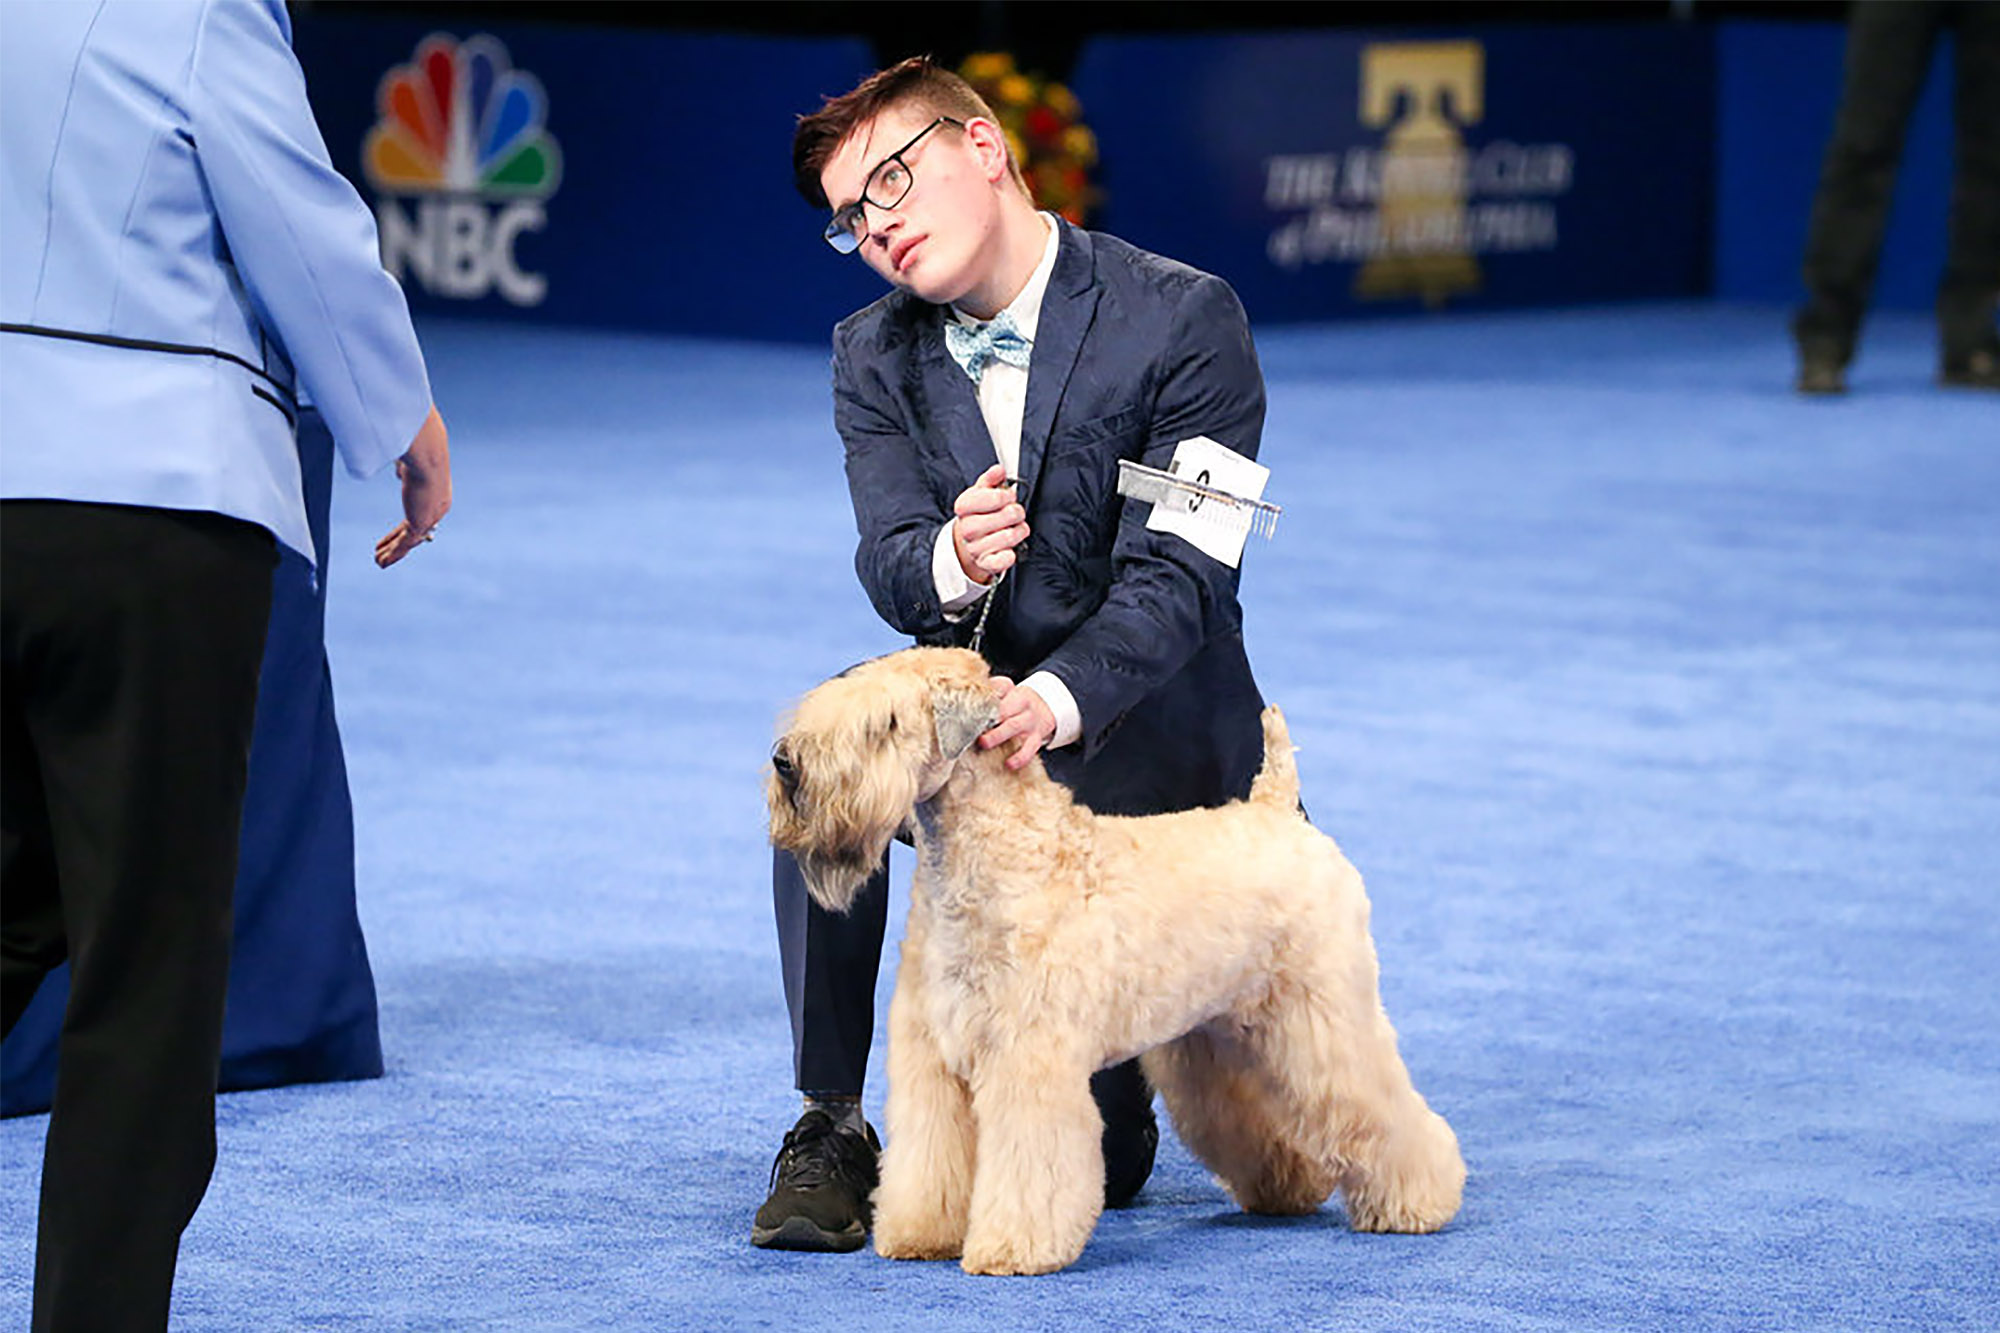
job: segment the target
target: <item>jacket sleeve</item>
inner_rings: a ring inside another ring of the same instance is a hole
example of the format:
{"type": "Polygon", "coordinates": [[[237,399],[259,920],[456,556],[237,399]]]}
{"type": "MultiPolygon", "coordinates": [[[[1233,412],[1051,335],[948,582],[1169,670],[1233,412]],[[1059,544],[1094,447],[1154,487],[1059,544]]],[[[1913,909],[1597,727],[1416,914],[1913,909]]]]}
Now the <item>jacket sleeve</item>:
{"type": "Polygon", "coordinates": [[[932,571],[933,547],[940,527],[951,519],[951,497],[941,497],[929,481],[912,434],[895,416],[888,395],[874,374],[858,366],[853,344],[858,335],[845,324],[835,332],[833,370],[836,427],[843,441],[846,472],[859,538],[855,556],[856,574],[877,612],[896,631],[928,643],[946,643],[954,638],[954,625],[945,619],[932,571]]]}
{"type": "Polygon", "coordinates": [[[429,412],[432,395],[402,291],[381,265],[373,215],[350,183],[335,171],[310,109],[303,74],[289,44],[289,24],[281,0],[209,0],[191,69],[188,108],[197,157],[239,280],[262,326],[277,341],[329,426],[350,474],[368,476],[404,453],[429,412]]]}
{"type": "MultiPolygon", "coordinates": [[[[1110,588],[1101,606],[1041,664],[1069,687],[1083,716],[1083,757],[1090,758],[1127,711],[1172,679],[1210,640],[1239,632],[1238,570],[1208,556],[1178,536],[1146,529],[1150,506],[1126,500],[1113,547],[1110,588]]],[[[1243,308],[1232,290],[1221,280],[1203,275],[1177,305],[1165,353],[1155,369],[1151,419],[1141,462],[1164,470],[1181,440],[1204,435],[1250,458],[1258,454],[1265,409],[1263,382],[1243,308]]]]}

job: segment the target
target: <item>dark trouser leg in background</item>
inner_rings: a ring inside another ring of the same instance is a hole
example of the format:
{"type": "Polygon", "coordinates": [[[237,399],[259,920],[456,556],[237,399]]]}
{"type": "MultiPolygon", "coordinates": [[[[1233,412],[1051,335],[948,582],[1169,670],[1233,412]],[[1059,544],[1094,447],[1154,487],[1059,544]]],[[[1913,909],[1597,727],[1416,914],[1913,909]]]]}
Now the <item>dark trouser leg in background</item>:
{"type": "Polygon", "coordinates": [[[8,1018],[14,1017],[18,975],[13,904],[36,908],[50,892],[32,878],[54,867],[63,939],[23,942],[19,958],[68,954],[72,973],[42,1175],[33,1329],[102,1332],[165,1329],[180,1236],[205,1191],[215,1159],[214,1103],[231,936],[231,907],[244,787],[276,551],[263,529],[214,515],[111,506],[8,501],[0,527],[7,730],[8,1018]],[[39,791],[13,786],[24,765],[39,774],[39,791]],[[42,837],[49,853],[28,851],[42,837]]]}
{"type": "Polygon", "coordinates": [[[1152,1173],[1159,1133],[1152,1106],[1153,1094],[1137,1058],[1099,1071],[1091,1078],[1091,1091],[1104,1121],[1102,1148],[1105,1164],[1105,1199],[1108,1207],[1127,1207],[1152,1173]]]}
{"type": "Polygon", "coordinates": [[[1850,360],[1872,289],[1909,115],[1926,78],[1932,46],[1942,22],[1942,6],[1932,0],[1859,0],[1849,21],[1841,101],[1812,210],[1803,268],[1808,301],[1795,317],[1794,331],[1803,357],[1826,356],[1842,367],[1850,360]]]}
{"type": "Polygon", "coordinates": [[[844,916],[827,911],[811,900],[796,862],[788,853],[774,849],[773,887],[784,987],[792,1028],[796,1085],[801,1092],[861,1096],[875,1023],[874,1000],[888,909],[887,857],[860,892],[851,911],[844,916]]]}
{"type": "Polygon", "coordinates": [[[1995,347],[1995,300],[2000,297],[2000,4],[1968,4],[1961,9],[1955,34],[1954,87],[1955,164],[1947,263],[1940,283],[1937,310],[1943,359],[1947,365],[1963,364],[1975,350],[1995,347]]]}

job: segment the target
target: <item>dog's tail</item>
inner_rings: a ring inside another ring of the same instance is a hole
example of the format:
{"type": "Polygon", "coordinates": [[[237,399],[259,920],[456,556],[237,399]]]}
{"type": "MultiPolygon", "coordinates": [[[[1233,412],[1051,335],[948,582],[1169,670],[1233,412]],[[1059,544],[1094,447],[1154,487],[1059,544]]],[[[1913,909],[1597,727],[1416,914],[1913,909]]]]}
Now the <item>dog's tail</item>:
{"type": "Polygon", "coordinates": [[[1275,704],[1263,709],[1264,758],[1262,768],[1254,781],[1249,797],[1250,802],[1270,805],[1295,814],[1300,808],[1300,785],[1294,758],[1294,748],[1282,713],[1275,704]]]}

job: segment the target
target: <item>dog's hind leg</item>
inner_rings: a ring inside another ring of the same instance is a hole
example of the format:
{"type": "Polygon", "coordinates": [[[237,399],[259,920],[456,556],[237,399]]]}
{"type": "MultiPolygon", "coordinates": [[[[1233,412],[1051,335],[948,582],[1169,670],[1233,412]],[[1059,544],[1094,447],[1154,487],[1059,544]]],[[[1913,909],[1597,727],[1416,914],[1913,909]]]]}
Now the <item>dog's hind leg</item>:
{"type": "Polygon", "coordinates": [[[1103,1207],[1102,1120],[1089,1090],[1090,1061],[1064,1049],[1048,1032],[1017,1033],[1006,1052],[988,1052],[974,1079],[973,1107],[977,1125],[977,1167],[962,1263],[967,1272],[987,1274],[1041,1274],[1065,1267],[1079,1257],[1103,1207]]]}
{"type": "Polygon", "coordinates": [[[969,1093],[963,1081],[946,1069],[934,1034],[919,1011],[922,989],[914,950],[907,944],[889,1014],[887,1132],[880,1182],[874,1196],[874,1247],[884,1257],[902,1259],[940,1259],[958,1257],[963,1246],[974,1172],[973,1120],[969,1093]]]}
{"type": "Polygon", "coordinates": [[[1144,1056],[1147,1075],[1161,1093],[1178,1137],[1217,1177],[1246,1212],[1295,1216],[1316,1210],[1338,1183],[1336,1173],[1324,1161],[1298,1149],[1291,1135],[1288,1110],[1280,1091],[1246,1046],[1207,1029],[1198,1029],[1144,1056]]]}
{"type": "Polygon", "coordinates": [[[1454,1133],[1416,1091],[1398,1051],[1395,1033],[1371,986],[1356,987],[1354,977],[1332,978],[1312,989],[1296,988],[1273,1004],[1253,1037],[1273,1078],[1285,1089],[1289,1125],[1279,1132],[1336,1170],[1351,1228],[1370,1232],[1431,1232],[1443,1227],[1458,1211],[1466,1172],[1454,1133]],[[1351,1004],[1334,1003],[1333,995],[1346,995],[1351,1004]]]}

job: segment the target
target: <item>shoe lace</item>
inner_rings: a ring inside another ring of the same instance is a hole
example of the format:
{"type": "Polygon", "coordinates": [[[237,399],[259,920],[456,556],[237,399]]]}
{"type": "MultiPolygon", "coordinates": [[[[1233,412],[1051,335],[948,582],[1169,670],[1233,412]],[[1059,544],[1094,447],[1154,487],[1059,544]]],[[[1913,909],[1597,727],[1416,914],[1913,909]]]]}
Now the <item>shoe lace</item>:
{"type": "Polygon", "coordinates": [[[840,1129],[828,1116],[809,1115],[787,1134],[771,1170],[770,1187],[775,1190],[781,1182],[792,1188],[807,1189],[838,1179],[850,1184],[866,1180],[871,1173],[864,1168],[870,1155],[858,1136],[840,1129]]]}

